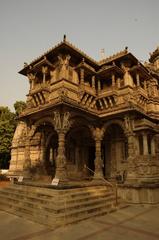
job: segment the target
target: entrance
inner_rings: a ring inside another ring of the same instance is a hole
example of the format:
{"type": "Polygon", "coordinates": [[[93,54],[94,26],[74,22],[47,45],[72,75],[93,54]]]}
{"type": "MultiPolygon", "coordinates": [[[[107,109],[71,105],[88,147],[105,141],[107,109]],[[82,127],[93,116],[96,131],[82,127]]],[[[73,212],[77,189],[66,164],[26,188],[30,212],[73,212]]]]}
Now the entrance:
{"type": "Polygon", "coordinates": [[[56,160],[58,148],[58,136],[56,132],[55,131],[51,134],[50,134],[48,138],[46,143],[45,156],[45,168],[48,175],[53,177],[55,176],[56,164],[56,160]]]}
{"type": "Polygon", "coordinates": [[[116,179],[117,175],[122,175],[123,171],[124,172],[127,161],[126,161],[128,156],[127,149],[127,138],[125,137],[123,129],[118,125],[116,124],[111,124],[107,129],[103,140],[102,147],[102,156],[104,164],[103,169],[104,176],[108,179],[116,179]]]}
{"type": "Polygon", "coordinates": [[[77,179],[80,178],[87,178],[92,176],[92,172],[87,169],[87,167],[94,171],[94,166],[95,152],[94,141],[92,138],[90,131],[87,127],[81,127],[77,128],[74,128],[70,130],[66,137],[66,149],[67,169],[68,177],[77,179]]]}

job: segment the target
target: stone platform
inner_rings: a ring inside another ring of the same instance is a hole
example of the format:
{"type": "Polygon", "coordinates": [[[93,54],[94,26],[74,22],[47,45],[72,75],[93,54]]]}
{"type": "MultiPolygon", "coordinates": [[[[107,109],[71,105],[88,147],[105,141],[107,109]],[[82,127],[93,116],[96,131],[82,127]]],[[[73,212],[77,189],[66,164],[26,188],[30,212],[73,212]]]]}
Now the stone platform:
{"type": "Polygon", "coordinates": [[[78,182],[74,183],[69,183],[69,185],[59,185],[58,187],[38,182],[23,182],[25,183],[11,184],[5,188],[0,190],[0,209],[5,211],[25,218],[48,226],[53,228],[55,227],[72,223],[97,216],[103,215],[116,210],[120,207],[124,206],[121,202],[119,198],[117,199],[113,188],[104,184],[84,182],[79,184],[78,182]]]}

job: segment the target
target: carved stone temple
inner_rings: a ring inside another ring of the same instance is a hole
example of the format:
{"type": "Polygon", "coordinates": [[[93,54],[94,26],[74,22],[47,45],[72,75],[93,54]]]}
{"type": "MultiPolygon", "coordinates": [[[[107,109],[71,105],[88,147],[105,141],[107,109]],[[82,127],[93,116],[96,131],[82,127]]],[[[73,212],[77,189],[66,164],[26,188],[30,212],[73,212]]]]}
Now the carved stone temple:
{"type": "Polygon", "coordinates": [[[120,193],[123,198],[133,201],[150,202],[153,198],[155,202],[159,202],[159,193],[158,189],[159,185],[159,47],[150,56],[149,62],[141,63],[133,54],[129,52],[127,47],[122,51],[100,61],[96,61],[68,42],[65,35],[63,41],[58,44],[39,57],[34,60],[29,64],[25,63],[24,67],[19,73],[27,77],[31,88],[30,89],[27,98],[27,107],[21,114],[19,118],[19,122],[12,141],[11,156],[9,176],[22,176],[27,179],[46,181],[51,182],[53,178],[57,178],[60,182],[87,181],[98,181],[104,179],[111,182],[117,182],[119,185],[120,193]]]}

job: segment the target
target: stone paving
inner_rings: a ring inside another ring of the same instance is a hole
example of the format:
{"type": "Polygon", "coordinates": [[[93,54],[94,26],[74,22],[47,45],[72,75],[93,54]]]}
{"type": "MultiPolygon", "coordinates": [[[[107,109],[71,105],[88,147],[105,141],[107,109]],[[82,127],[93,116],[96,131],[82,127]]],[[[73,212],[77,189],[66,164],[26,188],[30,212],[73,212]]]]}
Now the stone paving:
{"type": "Polygon", "coordinates": [[[159,239],[159,205],[154,206],[131,206],[119,210],[110,214],[104,216],[98,217],[84,221],[78,223],[55,229],[51,229],[47,227],[18,217],[4,212],[0,211],[0,240],[65,240],[128,240],[148,240],[159,239]]]}

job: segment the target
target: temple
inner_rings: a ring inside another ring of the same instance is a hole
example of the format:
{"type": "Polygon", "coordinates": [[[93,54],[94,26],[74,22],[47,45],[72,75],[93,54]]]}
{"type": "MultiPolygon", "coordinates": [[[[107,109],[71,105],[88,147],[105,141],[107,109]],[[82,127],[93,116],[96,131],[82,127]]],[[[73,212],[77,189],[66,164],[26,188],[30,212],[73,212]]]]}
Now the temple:
{"type": "Polygon", "coordinates": [[[22,176],[26,179],[32,179],[32,181],[47,181],[51,183],[52,179],[58,179],[60,183],[78,181],[101,181],[105,179],[110,182],[117,182],[119,185],[120,193],[124,198],[134,202],[158,202],[159,198],[158,190],[159,182],[159,60],[159,47],[150,56],[149,62],[142,64],[133,54],[129,52],[127,47],[122,51],[99,61],[96,61],[67,41],[66,36],[64,36],[63,41],[33,61],[29,64],[25,63],[23,68],[19,73],[27,77],[30,85],[30,89],[27,98],[27,107],[21,114],[19,118],[19,122],[14,135],[12,143],[10,167],[9,172],[9,176],[22,176]]]}

